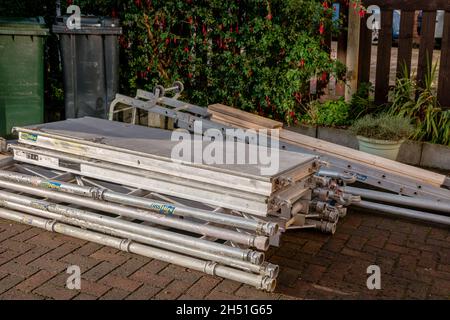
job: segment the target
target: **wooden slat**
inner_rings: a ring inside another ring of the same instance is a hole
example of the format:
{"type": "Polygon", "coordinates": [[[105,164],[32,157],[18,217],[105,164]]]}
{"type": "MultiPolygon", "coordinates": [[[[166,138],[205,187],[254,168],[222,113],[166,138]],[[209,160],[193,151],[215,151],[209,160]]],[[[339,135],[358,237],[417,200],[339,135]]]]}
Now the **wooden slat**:
{"type": "Polygon", "coordinates": [[[392,32],[393,10],[386,10],[382,9],[381,12],[381,28],[379,36],[377,55],[376,77],[375,88],[375,104],[380,105],[386,103],[388,98],[389,86],[390,62],[391,57],[392,37],[392,32]]]}
{"type": "MultiPolygon", "coordinates": [[[[348,5],[346,4],[346,0],[339,0],[340,7],[339,8],[340,18],[342,19],[342,23],[343,28],[340,33],[337,40],[337,60],[346,65],[347,49],[347,43],[348,31],[346,27],[348,24],[348,5]]],[[[337,96],[344,96],[345,92],[345,85],[341,83],[336,83],[336,87],[335,91],[337,96]]]]}
{"type": "Polygon", "coordinates": [[[427,71],[427,67],[428,63],[432,63],[434,44],[435,46],[435,36],[436,15],[436,11],[428,11],[423,13],[421,31],[418,66],[417,75],[417,79],[419,84],[423,83],[423,80],[425,76],[427,71]]]}
{"type": "Polygon", "coordinates": [[[388,9],[393,10],[391,9],[412,10],[410,11],[419,10],[429,11],[438,10],[450,10],[450,2],[447,0],[363,0],[363,5],[367,7],[372,4],[380,6],[380,8],[388,9]]]}
{"type": "Polygon", "coordinates": [[[234,108],[220,104],[214,104],[208,106],[208,112],[212,112],[219,113],[237,118],[263,127],[271,129],[280,128],[283,126],[283,123],[263,117],[234,108]]]}
{"type": "Polygon", "coordinates": [[[368,16],[361,19],[360,44],[359,52],[358,77],[358,87],[362,83],[368,83],[370,80],[371,51],[372,47],[372,31],[367,26],[367,22],[368,16]]]}
{"type": "Polygon", "coordinates": [[[412,54],[413,44],[413,32],[415,15],[415,11],[401,11],[400,29],[398,49],[397,70],[397,76],[403,76],[403,70],[406,65],[408,71],[408,75],[410,75],[411,69],[412,54]]]}
{"type": "Polygon", "coordinates": [[[440,70],[438,84],[438,99],[442,107],[446,109],[450,109],[450,90],[449,86],[450,82],[450,11],[445,12],[444,25],[444,29],[442,41],[440,63],[440,70]]]}

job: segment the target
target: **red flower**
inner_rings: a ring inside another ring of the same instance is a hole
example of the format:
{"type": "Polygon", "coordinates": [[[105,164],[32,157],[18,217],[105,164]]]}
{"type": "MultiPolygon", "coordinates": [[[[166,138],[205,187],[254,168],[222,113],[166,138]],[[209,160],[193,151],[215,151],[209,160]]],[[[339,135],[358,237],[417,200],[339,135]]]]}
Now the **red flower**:
{"type": "Polygon", "coordinates": [[[184,50],[186,53],[189,52],[189,48],[186,46],[184,49],[184,50]]]}
{"type": "Polygon", "coordinates": [[[141,0],[136,0],[134,1],[136,6],[139,7],[141,7],[141,0]]]}
{"type": "Polygon", "coordinates": [[[188,17],[187,22],[191,25],[192,25],[193,21],[192,17],[188,17]]]}
{"type": "Polygon", "coordinates": [[[324,35],[325,29],[323,22],[321,22],[319,28],[319,32],[322,36],[323,33],[324,35]]]}
{"type": "Polygon", "coordinates": [[[359,15],[361,18],[365,16],[366,12],[363,8],[361,8],[358,13],[359,13],[359,15]]]}
{"type": "Polygon", "coordinates": [[[270,21],[271,19],[272,21],[272,15],[270,12],[266,17],[266,19],[270,21]]]}
{"type": "Polygon", "coordinates": [[[67,0],[67,6],[68,6],[72,5],[73,1],[71,0],[67,0]]]}
{"type": "Polygon", "coordinates": [[[294,118],[295,116],[295,112],[294,111],[290,111],[289,115],[290,115],[291,118],[294,118]]]}
{"type": "Polygon", "coordinates": [[[187,75],[190,80],[193,76],[193,74],[192,73],[188,73],[188,75],[187,75]]]}
{"type": "Polygon", "coordinates": [[[322,82],[325,82],[327,80],[328,76],[327,72],[323,72],[321,78],[322,82]]]}
{"type": "Polygon", "coordinates": [[[169,43],[170,45],[170,38],[166,38],[165,42],[167,46],[169,43]]]}
{"type": "Polygon", "coordinates": [[[322,4],[322,5],[324,9],[328,9],[329,7],[327,0],[326,2],[325,0],[322,4]]]}
{"type": "Polygon", "coordinates": [[[303,59],[301,59],[300,62],[300,67],[303,68],[305,64],[305,60],[303,59]]]}

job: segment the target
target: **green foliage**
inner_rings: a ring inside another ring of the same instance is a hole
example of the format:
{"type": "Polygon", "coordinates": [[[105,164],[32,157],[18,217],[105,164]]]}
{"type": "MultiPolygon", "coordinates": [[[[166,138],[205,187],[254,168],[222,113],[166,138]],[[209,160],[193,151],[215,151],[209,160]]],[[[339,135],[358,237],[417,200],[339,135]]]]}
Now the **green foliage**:
{"type": "Polygon", "coordinates": [[[326,101],[325,103],[321,103],[317,100],[313,101],[308,105],[307,112],[304,118],[304,122],[314,125],[333,126],[345,126],[349,124],[350,119],[349,108],[349,104],[346,103],[342,97],[341,99],[335,100],[326,101]]]}
{"type": "Polygon", "coordinates": [[[220,0],[198,1],[127,0],[121,1],[105,0],[99,1],[81,0],[72,2],[81,7],[82,13],[106,14],[117,13],[123,27],[123,34],[120,38],[121,50],[121,92],[133,95],[137,88],[151,89],[157,84],[168,86],[177,80],[184,82],[186,90],[183,99],[201,105],[206,105],[219,102],[270,117],[292,122],[303,106],[320,95],[331,74],[339,78],[345,73],[345,67],[330,58],[329,49],[325,44],[326,33],[337,33],[340,25],[331,22],[332,9],[331,2],[312,0],[240,0],[224,1],[220,0]],[[316,75],[319,79],[317,96],[309,94],[309,80],[316,75]]]}
{"type": "Polygon", "coordinates": [[[383,113],[376,116],[369,114],[355,121],[350,128],[350,130],[353,134],[373,139],[396,141],[402,140],[409,137],[415,131],[409,119],[401,116],[394,116],[387,113],[383,113]]]}
{"type": "Polygon", "coordinates": [[[416,131],[411,138],[416,140],[442,144],[446,145],[450,145],[450,112],[442,110],[437,99],[436,93],[433,87],[433,82],[436,76],[437,65],[432,66],[429,62],[427,71],[422,85],[408,76],[409,75],[405,67],[403,71],[403,76],[396,81],[396,85],[391,93],[392,103],[389,113],[410,118],[412,122],[416,127],[416,131]]]}
{"type": "Polygon", "coordinates": [[[361,83],[358,88],[356,93],[354,93],[351,99],[350,104],[350,111],[351,119],[354,120],[358,119],[368,114],[374,114],[378,113],[381,108],[377,107],[375,104],[371,94],[373,93],[374,89],[373,85],[370,83],[361,83]]]}

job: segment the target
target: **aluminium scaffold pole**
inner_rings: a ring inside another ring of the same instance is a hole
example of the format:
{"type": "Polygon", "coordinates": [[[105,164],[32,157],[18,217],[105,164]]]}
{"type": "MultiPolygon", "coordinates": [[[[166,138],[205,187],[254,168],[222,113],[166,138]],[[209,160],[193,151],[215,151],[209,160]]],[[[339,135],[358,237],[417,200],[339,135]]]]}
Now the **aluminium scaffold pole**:
{"type": "Polygon", "coordinates": [[[264,236],[257,236],[249,234],[239,233],[239,232],[207,225],[184,220],[178,218],[165,216],[149,211],[140,209],[122,206],[115,204],[103,202],[74,195],[66,194],[53,191],[36,188],[6,181],[0,180],[0,186],[5,188],[50,198],[56,200],[75,204],[93,209],[109,212],[119,215],[170,227],[217,238],[243,244],[254,247],[261,250],[267,250],[269,243],[269,239],[264,236]]]}
{"type": "MultiPolygon", "coordinates": [[[[255,263],[261,263],[264,259],[264,253],[248,249],[243,249],[236,247],[227,246],[222,244],[204,240],[149,226],[141,226],[145,227],[146,235],[173,242],[180,243],[211,252],[220,252],[225,255],[238,259],[255,263]]],[[[12,190],[26,193],[37,196],[46,197],[54,200],[78,205],[88,207],[87,203],[88,199],[82,198],[45,190],[36,189],[31,187],[18,185],[13,183],[2,181],[0,179],[0,187],[12,190]]],[[[109,212],[107,209],[93,208],[99,210],[109,212]]],[[[125,222],[123,219],[121,222],[125,222]]],[[[133,231],[137,231],[134,228],[133,231]]]]}
{"type": "Polygon", "coordinates": [[[95,187],[80,186],[75,184],[51,180],[4,170],[0,170],[0,179],[38,187],[77,195],[116,203],[133,206],[161,213],[168,213],[176,215],[195,218],[211,222],[252,231],[268,236],[274,236],[278,230],[278,224],[272,222],[258,221],[216,212],[188,207],[189,206],[176,206],[172,204],[159,202],[130,195],[123,194],[109,190],[95,187]]]}
{"type": "Polygon", "coordinates": [[[153,237],[145,236],[135,232],[126,231],[127,228],[110,227],[107,223],[101,224],[92,222],[105,217],[85,210],[82,215],[77,215],[73,213],[72,208],[67,207],[67,211],[60,208],[61,213],[56,213],[49,210],[38,209],[38,206],[30,206],[22,203],[29,203],[29,200],[22,196],[17,202],[5,199],[17,199],[16,195],[0,191],[0,206],[9,209],[42,217],[104,233],[110,235],[128,239],[187,255],[193,256],[199,258],[214,261],[226,265],[248,271],[273,277],[276,277],[279,271],[279,266],[264,262],[260,264],[255,264],[245,261],[239,260],[222,255],[219,253],[214,253],[200,250],[181,244],[158,239],[153,237]]]}
{"type": "Polygon", "coordinates": [[[114,237],[68,225],[49,219],[45,219],[26,214],[5,209],[0,209],[0,218],[2,218],[10,220],[62,234],[108,246],[124,251],[137,254],[169,263],[172,263],[183,267],[247,284],[263,290],[271,292],[275,289],[276,283],[276,279],[265,276],[249,273],[221,265],[211,261],[202,260],[155,248],[125,239],[114,237]]]}

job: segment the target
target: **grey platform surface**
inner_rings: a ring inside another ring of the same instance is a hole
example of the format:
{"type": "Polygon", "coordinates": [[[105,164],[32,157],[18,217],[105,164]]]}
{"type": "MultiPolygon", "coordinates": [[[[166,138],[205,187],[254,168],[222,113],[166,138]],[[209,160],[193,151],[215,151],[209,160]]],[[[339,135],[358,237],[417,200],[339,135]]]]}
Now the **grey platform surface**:
{"type": "MultiPolygon", "coordinates": [[[[89,117],[74,119],[24,127],[27,129],[52,135],[57,140],[57,136],[66,137],[79,140],[80,144],[86,141],[97,144],[99,147],[104,146],[119,148],[125,152],[128,150],[141,153],[170,159],[172,148],[178,144],[178,141],[171,141],[172,131],[135,125],[89,117]]],[[[311,163],[316,158],[309,154],[304,154],[279,150],[279,167],[277,173],[269,176],[277,176],[285,172],[311,163]]],[[[233,172],[237,172],[248,175],[263,176],[260,169],[267,166],[259,162],[259,156],[257,164],[213,164],[205,166],[233,172]]],[[[248,145],[239,144],[244,146],[246,155],[248,155],[248,145]]],[[[203,142],[203,148],[210,143],[203,142]]],[[[224,154],[229,151],[225,147],[224,154]]],[[[238,143],[235,143],[235,151],[236,149],[238,143]]],[[[194,166],[199,164],[191,163],[194,166]]]]}

